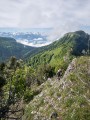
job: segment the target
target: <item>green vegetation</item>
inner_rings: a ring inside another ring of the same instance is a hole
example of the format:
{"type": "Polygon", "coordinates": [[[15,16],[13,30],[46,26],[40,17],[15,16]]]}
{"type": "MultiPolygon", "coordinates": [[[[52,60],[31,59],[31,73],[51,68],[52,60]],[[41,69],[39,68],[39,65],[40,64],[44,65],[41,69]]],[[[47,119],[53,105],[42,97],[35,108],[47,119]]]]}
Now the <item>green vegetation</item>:
{"type": "MultiPolygon", "coordinates": [[[[6,114],[9,112],[10,109],[12,111],[13,108],[19,110],[19,108],[15,108],[16,104],[23,100],[24,102],[25,105],[33,99],[35,98],[33,97],[37,95],[42,91],[37,89],[39,85],[40,85],[47,80],[48,77],[53,77],[54,73],[54,68],[53,68],[49,65],[40,66],[37,71],[29,66],[25,65],[21,59],[19,60],[18,61],[15,57],[11,57],[10,60],[5,63],[1,63],[0,66],[0,97],[0,118],[8,117],[9,115],[6,114]],[[7,108],[6,110],[4,109],[7,108]],[[3,113],[5,114],[2,114],[3,113]]],[[[24,109],[23,106],[22,109],[24,109]]]]}
{"type": "Polygon", "coordinates": [[[83,55],[83,51],[82,53],[83,49],[85,52],[86,53],[88,49],[88,45],[89,35],[82,31],[78,31],[76,32],[68,33],[63,37],[57,41],[48,46],[45,47],[43,51],[43,49],[42,47],[41,50],[43,52],[41,52],[38,54],[34,56],[27,60],[29,61],[28,63],[29,65],[34,67],[34,68],[38,67],[38,65],[44,64],[48,64],[47,63],[51,65],[53,67],[55,67],[55,71],[56,71],[60,68],[64,69],[64,71],[65,71],[69,63],[70,63],[74,56],[78,56],[83,55]]]}
{"type": "Polygon", "coordinates": [[[89,120],[90,118],[90,66],[89,47],[88,43],[89,37],[89,35],[82,31],[79,31],[71,33],[67,33],[64,37],[57,41],[47,46],[39,48],[31,48],[26,46],[25,49],[23,45],[16,43],[15,39],[5,38],[0,38],[1,47],[0,45],[1,54],[3,51],[3,56],[1,56],[0,60],[6,60],[9,56],[13,55],[17,56],[16,60],[16,57],[12,57],[5,62],[0,63],[0,119],[4,120],[13,119],[32,120],[36,119],[41,120],[56,119],[56,118],[64,120],[89,120]],[[60,80],[57,79],[56,73],[58,69],[61,69],[63,74],[60,76],[60,80]],[[26,62],[21,59],[17,59],[21,58],[25,57],[26,55],[26,62]],[[12,50],[12,54],[11,53],[12,50]]]}
{"type": "Polygon", "coordinates": [[[52,113],[57,113],[58,115],[58,119],[69,120],[89,120],[90,118],[90,85],[89,87],[90,81],[90,76],[89,78],[90,72],[90,57],[83,57],[85,56],[78,58],[73,60],[70,64],[72,66],[73,63],[74,65],[74,67],[70,72],[69,68],[69,66],[65,73],[65,74],[61,80],[59,81],[55,78],[51,79],[53,80],[47,81],[42,85],[42,89],[41,93],[36,96],[26,107],[24,117],[23,115],[23,120],[32,120],[36,118],[43,120],[44,119],[50,119],[52,113]],[[43,99],[43,103],[42,101],[43,99]]]}
{"type": "Polygon", "coordinates": [[[0,37],[0,63],[2,61],[6,61],[8,59],[12,56],[16,56],[18,58],[24,58],[22,57],[27,56],[25,55],[29,53],[27,52],[30,52],[36,48],[33,47],[25,46],[19,43],[17,43],[15,39],[11,38],[0,37]]]}

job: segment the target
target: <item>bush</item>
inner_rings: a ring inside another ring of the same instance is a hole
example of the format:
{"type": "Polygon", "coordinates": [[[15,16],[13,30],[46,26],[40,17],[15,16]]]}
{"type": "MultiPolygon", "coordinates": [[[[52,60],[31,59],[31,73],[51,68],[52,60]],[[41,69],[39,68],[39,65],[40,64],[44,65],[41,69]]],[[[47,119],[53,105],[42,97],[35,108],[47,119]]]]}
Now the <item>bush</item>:
{"type": "Polygon", "coordinates": [[[1,75],[0,77],[0,87],[3,87],[5,85],[6,81],[1,75]]]}
{"type": "Polygon", "coordinates": [[[54,71],[55,68],[49,65],[50,64],[46,65],[46,64],[39,67],[39,72],[43,74],[45,76],[43,77],[49,78],[50,76],[50,78],[54,76],[55,72],[54,71]]]}
{"type": "Polygon", "coordinates": [[[29,102],[30,101],[34,98],[34,96],[38,95],[41,91],[37,90],[39,91],[33,91],[29,89],[27,89],[24,94],[24,98],[25,102],[29,102]]]}
{"type": "Polygon", "coordinates": [[[0,64],[0,71],[3,71],[5,67],[5,63],[4,62],[0,64]]]}
{"type": "Polygon", "coordinates": [[[33,95],[33,91],[27,90],[24,94],[24,98],[25,102],[31,101],[32,100],[34,96],[33,95]]]}

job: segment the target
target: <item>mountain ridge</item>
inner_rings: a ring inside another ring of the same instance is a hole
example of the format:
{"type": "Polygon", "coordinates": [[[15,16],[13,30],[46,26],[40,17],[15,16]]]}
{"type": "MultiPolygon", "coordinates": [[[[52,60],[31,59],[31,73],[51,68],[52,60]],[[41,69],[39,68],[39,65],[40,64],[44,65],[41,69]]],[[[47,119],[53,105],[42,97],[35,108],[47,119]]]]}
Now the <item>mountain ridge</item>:
{"type": "MultiPolygon", "coordinates": [[[[83,31],[80,30],[80,31],[73,32],[67,33],[61,38],[58,40],[46,46],[37,48],[34,47],[23,45],[19,43],[15,43],[16,40],[12,38],[8,38],[7,38],[9,41],[8,42],[15,42],[13,44],[17,45],[16,46],[15,50],[13,52],[18,49],[17,47],[18,45],[22,46],[23,50],[24,51],[25,49],[26,52],[27,53],[24,52],[24,53],[20,55],[20,57],[16,55],[16,57],[26,59],[26,60],[36,55],[37,54],[50,50],[50,51],[61,46],[63,43],[67,42],[68,45],[68,42],[74,42],[74,40],[77,36],[79,39],[80,37],[79,42],[81,38],[82,40],[82,38],[87,40],[85,44],[85,42],[84,41],[85,47],[84,45],[86,51],[87,50],[86,46],[87,47],[86,43],[87,43],[89,38],[89,35],[83,31]],[[26,46],[26,48],[24,47],[26,46]],[[27,48],[27,51],[26,49],[27,48]],[[12,41],[11,40],[12,39],[12,41]]],[[[7,37],[0,37],[0,42],[1,46],[0,44],[1,47],[6,44],[2,43],[1,44],[1,39],[4,39],[2,40],[7,39],[5,38],[7,37]]],[[[78,54],[79,56],[81,53],[82,48],[78,47],[81,49],[79,54],[79,51],[78,54]]],[[[5,55],[4,54],[2,51],[1,55],[2,53],[1,57],[5,55]]],[[[12,54],[8,56],[8,58],[12,55],[14,54],[12,54]]],[[[7,48],[6,52],[7,52],[9,48],[7,48]]],[[[74,53],[75,55],[75,51],[74,49],[74,53]]],[[[7,58],[6,56],[5,61],[7,58]]],[[[10,49],[9,52],[11,52],[10,49]]],[[[3,58],[2,61],[4,60],[3,58]]],[[[78,42],[77,40],[76,42],[78,42]]],[[[77,47],[76,49],[78,49],[77,47]]],[[[5,46],[4,47],[5,49],[5,46]]]]}
{"type": "Polygon", "coordinates": [[[37,54],[35,54],[31,56],[30,55],[30,59],[28,56],[28,63],[30,66],[37,67],[38,65],[45,64],[50,64],[50,65],[55,67],[57,66],[56,70],[58,70],[61,66],[63,69],[63,65],[61,64],[65,64],[64,65],[68,63],[66,62],[70,62],[71,59],[75,56],[80,56],[84,54],[88,54],[88,48],[89,50],[90,48],[89,44],[88,46],[89,36],[89,35],[83,31],[77,31],[75,32],[71,32],[66,34],[61,38],[57,41],[56,41],[49,45],[44,47],[39,48],[41,49],[37,48],[39,49],[39,53],[37,49],[37,54]],[[59,62],[60,60],[61,62],[61,63],[59,62]],[[89,46],[89,48],[87,47],[89,46]]]}

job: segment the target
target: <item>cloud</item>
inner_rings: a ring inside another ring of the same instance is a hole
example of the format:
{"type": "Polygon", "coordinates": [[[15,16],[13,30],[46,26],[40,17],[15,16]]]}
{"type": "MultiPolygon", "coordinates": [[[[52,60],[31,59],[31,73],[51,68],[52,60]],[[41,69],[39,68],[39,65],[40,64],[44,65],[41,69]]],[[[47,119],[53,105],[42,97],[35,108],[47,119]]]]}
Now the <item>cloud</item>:
{"type": "Polygon", "coordinates": [[[3,0],[1,1],[0,2],[0,27],[19,27],[18,24],[19,23],[21,14],[25,6],[26,8],[27,4],[20,2],[20,0],[3,0]]]}
{"type": "MultiPolygon", "coordinates": [[[[17,40],[15,41],[24,45],[36,47],[40,47],[45,46],[50,44],[52,42],[43,42],[45,43],[41,42],[43,43],[36,41],[30,42],[26,39],[22,39],[24,40],[17,40]]],[[[39,40],[41,40],[40,38],[39,40]]],[[[35,38],[35,40],[36,40],[36,39],[35,38]]]]}
{"type": "Polygon", "coordinates": [[[48,39],[53,40],[63,35],[64,33],[77,30],[80,29],[87,30],[85,31],[90,32],[90,29],[87,29],[88,25],[89,27],[90,25],[90,0],[4,0],[0,1],[0,26],[3,27],[17,27],[24,28],[22,27],[29,28],[46,28],[50,27],[55,29],[53,30],[48,38],[48,39]]]}

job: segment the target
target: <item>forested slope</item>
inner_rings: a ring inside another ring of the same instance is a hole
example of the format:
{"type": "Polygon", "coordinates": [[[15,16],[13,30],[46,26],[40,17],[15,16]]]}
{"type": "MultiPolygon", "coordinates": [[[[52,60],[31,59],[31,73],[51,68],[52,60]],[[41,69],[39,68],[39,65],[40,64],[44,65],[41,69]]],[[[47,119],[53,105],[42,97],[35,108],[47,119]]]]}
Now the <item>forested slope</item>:
{"type": "Polygon", "coordinates": [[[5,61],[12,56],[16,56],[18,58],[22,58],[29,52],[35,49],[34,47],[26,46],[25,46],[22,44],[16,42],[16,40],[12,38],[0,37],[0,61],[5,61]]]}

